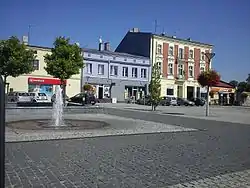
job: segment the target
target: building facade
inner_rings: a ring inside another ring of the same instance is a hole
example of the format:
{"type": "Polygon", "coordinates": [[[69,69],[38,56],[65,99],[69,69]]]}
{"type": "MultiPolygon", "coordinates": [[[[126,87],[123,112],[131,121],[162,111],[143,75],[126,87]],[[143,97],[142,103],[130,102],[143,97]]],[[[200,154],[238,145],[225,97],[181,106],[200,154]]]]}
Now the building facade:
{"type": "Polygon", "coordinates": [[[118,52],[122,52],[149,57],[154,65],[155,62],[160,65],[162,74],[161,79],[161,96],[172,96],[185,98],[189,99],[193,97],[199,97],[202,91],[199,84],[197,80],[198,76],[201,72],[206,70],[211,67],[211,62],[209,63],[207,57],[206,59],[205,53],[212,51],[212,45],[193,41],[190,39],[185,40],[174,37],[176,36],[156,35],[156,34],[140,32],[138,29],[133,29],[127,33],[115,51],[118,52]]]}
{"type": "Polygon", "coordinates": [[[123,102],[129,99],[129,98],[138,99],[146,95],[151,73],[151,66],[149,58],[124,53],[120,53],[112,52],[106,48],[103,50],[100,46],[103,44],[99,44],[99,50],[95,49],[83,49],[83,54],[85,66],[83,69],[84,74],[82,78],[83,79],[82,84],[90,84],[95,87],[96,96],[99,100],[104,99],[116,98],[118,102],[123,102]]]}
{"type": "MultiPolygon", "coordinates": [[[[11,77],[7,77],[7,82],[8,88],[6,92],[13,91],[21,91],[30,92],[37,91],[46,93],[48,96],[52,96],[54,92],[55,88],[55,85],[60,85],[61,83],[59,79],[53,78],[50,74],[49,76],[44,68],[46,65],[44,61],[44,56],[51,53],[51,49],[46,47],[34,46],[27,46],[28,49],[33,49],[36,53],[36,59],[33,63],[34,69],[35,69],[32,73],[20,76],[15,78],[11,77]]],[[[70,97],[80,92],[81,88],[81,70],[79,75],[73,75],[72,78],[67,80],[66,83],[67,87],[66,88],[66,94],[70,97]]]]}

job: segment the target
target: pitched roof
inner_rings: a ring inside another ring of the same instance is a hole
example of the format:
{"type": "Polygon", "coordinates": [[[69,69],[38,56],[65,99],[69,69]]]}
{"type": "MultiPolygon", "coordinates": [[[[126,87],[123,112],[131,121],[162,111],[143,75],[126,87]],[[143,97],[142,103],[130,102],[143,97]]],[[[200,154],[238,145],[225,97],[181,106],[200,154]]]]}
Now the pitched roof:
{"type": "Polygon", "coordinates": [[[213,86],[213,87],[217,87],[230,88],[235,88],[233,86],[226,82],[221,80],[220,82],[213,86]]]}

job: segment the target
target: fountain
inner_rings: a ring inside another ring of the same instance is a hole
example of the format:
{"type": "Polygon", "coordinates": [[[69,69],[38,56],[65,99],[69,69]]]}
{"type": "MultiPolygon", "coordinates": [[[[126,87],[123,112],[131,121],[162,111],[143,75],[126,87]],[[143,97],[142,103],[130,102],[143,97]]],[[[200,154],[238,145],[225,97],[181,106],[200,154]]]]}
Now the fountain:
{"type": "MultiPolygon", "coordinates": [[[[47,118],[37,119],[28,119],[17,121],[9,122],[8,121],[7,126],[14,129],[36,130],[42,130],[46,129],[51,130],[76,130],[93,129],[97,129],[102,128],[108,126],[108,123],[101,121],[90,120],[84,119],[81,120],[77,118],[73,118],[68,118],[64,117],[64,107],[62,88],[58,85],[57,84],[55,91],[55,99],[53,104],[52,113],[52,118],[48,119],[47,118]]],[[[65,111],[66,113],[65,115],[68,115],[67,111],[65,111]]],[[[82,110],[86,110],[86,107],[85,109],[82,110]]]]}
{"type": "Polygon", "coordinates": [[[64,126],[63,115],[63,109],[64,105],[63,100],[62,88],[58,85],[56,86],[55,95],[55,100],[53,105],[52,114],[52,124],[53,122],[52,126],[58,127],[60,126],[64,126]]]}

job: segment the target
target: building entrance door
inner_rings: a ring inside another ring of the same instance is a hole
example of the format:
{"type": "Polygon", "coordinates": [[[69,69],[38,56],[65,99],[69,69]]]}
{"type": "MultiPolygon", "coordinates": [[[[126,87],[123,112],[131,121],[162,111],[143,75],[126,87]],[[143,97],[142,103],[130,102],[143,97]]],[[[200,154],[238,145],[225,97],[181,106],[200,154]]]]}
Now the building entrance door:
{"type": "Polygon", "coordinates": [[[99,99],[103,99],[103,92],[104,94],[103,86],[98,86],[98,97],[99,99]]]}

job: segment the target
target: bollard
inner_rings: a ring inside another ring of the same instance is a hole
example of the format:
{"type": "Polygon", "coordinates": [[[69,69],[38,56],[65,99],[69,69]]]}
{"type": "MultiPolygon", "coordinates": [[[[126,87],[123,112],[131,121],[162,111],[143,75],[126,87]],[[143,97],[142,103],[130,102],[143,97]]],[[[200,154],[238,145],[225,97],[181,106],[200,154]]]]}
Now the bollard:
{"type": "Polygon", "coordinates": [[[1,75],[0,77],[0,187],[3,188],[5,187],[5,90],[4,83],[1,75]]]}

